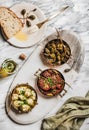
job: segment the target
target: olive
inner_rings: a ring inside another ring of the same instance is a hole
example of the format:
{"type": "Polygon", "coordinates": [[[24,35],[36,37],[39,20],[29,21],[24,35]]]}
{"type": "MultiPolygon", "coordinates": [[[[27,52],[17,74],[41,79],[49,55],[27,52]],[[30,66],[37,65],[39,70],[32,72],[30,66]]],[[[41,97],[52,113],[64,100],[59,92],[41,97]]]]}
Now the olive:
{"type": "Polygon", "coordinates": [[[24,16],[26,12],[26,9],[22,9],[24,10],[21,10],[21,14],[24,16]]]}
{"type": "Polygon", "coordinates": [[[55,54],[53,53],[49,55],[51,56],[50,57],[54,59],[55,58],[56,58],[55,54]]]}
{"type": "Polygon", "coordinates": [[[30,27],[31,25],[30,21],[27,20],[26,23],[27,27],[30,27]]]}
{"type": "Polygon", "coordinates": [[[59,48],[61,49],[59,50],[63,50],[63,44],[60,44],[59,48]]]}
{"type": "Polygon", "coordinates": [[[54,63],[56,61],[56,57],[55,59],[49,59],[48,63],[49,62],[50,63],[54,63]]]}
{"type": "Polygon", "coordinates": [[[55,45],[57,46],[57,49],[60,49],[60,44],[55,45]]]}
{"type": "Polygon", "coordinates": [[[57,56],[58,61],[62,60],[61,59],[60,55],[57,56]]]}
{"type": "Polygon", "coordinates": [[[35,8],[31,11],[36,11],[38,9],[35,8]]]}
{"type": "Polygon", "coordinates": [[[35,16],[33,15],[31,15],[27,17],[31,20],[34,20],[35,18],[35,16]]]}
{"type": "Polygon", "coordinates": [[[68,49],[66,52],[67,55],[70,55],[70,51],[68,49]]]}
{"type": "Polygon", "coordinates": [[[55,42],[54,44],[53,42],[52,46],[55,50],[56,47],[55,42]]]}
{"type": "Polygon", "coordinates": [[[54,48],[51,48],[51,52],[54,53],[55,52],[54,48]]]}
{"type": "Polygon", "coordinates": [[[45,48],[45,52],[49,54],[50,52],[48,48],[45,48]]]}

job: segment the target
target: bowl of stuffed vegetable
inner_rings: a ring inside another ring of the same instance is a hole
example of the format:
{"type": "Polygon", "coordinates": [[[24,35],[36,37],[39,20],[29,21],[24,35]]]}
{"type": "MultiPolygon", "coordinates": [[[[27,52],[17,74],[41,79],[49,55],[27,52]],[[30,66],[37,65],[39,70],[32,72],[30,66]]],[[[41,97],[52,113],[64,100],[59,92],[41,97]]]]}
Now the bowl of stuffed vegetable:
{"type": "Polygon", "coordinates": [[[37,94],[34,88],[27,84],[20,84],[16,86],[12,91],[9,96],[9,107],[14,111],[17,113],[26,113],[30,111],[34,108],[37,103],[37,94]]]}

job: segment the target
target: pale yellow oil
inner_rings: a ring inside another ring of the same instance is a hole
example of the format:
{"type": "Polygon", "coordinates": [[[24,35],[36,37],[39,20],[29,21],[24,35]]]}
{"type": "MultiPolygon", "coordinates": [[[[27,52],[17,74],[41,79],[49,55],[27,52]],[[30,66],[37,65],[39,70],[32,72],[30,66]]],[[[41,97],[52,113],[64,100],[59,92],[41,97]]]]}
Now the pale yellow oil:
{"type": "Polygon", "coordinates": [[[19,32],[15,35],[15,38],[21,41],[27,41],[28,37],[27,36],[24,32],[21,31],[19,32]]]}

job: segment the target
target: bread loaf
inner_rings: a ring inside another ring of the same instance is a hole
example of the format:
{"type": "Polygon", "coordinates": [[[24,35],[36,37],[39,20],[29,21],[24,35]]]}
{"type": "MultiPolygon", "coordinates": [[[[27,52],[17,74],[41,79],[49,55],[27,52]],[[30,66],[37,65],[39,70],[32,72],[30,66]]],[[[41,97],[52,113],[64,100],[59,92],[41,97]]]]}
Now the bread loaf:
{"type": "Polygon", "coordinates": [[[1,29],[3,32],[5,38],[8,39],[12,37],[16,34],[21,30],[23,26],[22,22],[13,11],[8,8],[4,7],[0,7],[0,25],[1,29]]]}

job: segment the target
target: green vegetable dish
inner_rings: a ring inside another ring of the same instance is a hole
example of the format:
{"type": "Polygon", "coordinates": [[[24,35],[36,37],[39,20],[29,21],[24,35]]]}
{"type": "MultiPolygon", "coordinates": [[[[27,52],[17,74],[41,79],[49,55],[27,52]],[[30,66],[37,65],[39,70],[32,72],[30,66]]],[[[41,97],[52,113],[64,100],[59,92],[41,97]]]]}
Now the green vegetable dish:
{"type": "Polygon", "coordinates": [[[45,46],[42,52],[41,53],[41,58],[44,64],[47,65],[52,66],[61,65],[67,62],[71,55],[71,50],[69,46],[65,41],[58,39],[54,39],[50,41],[45,45],[45,46]]]}
{"type": "Polygon", "coordinates": [[[21,85],[17,85],[13,90],[9,97],[10,97],[9,100],[9,105],[13,111],[15,111],[17,113],[26,113],[30,111],[34,108],[37,103],[37,94],[35,90],[30,85],[26,84],[19,84],[21,85]]]}

